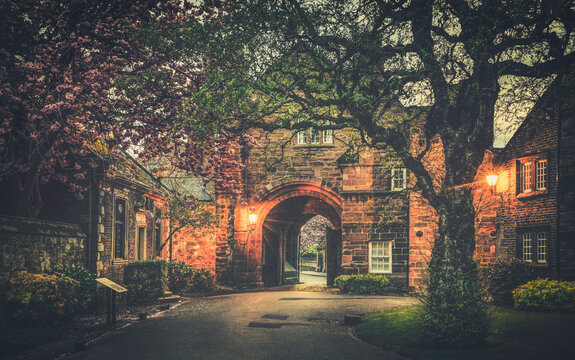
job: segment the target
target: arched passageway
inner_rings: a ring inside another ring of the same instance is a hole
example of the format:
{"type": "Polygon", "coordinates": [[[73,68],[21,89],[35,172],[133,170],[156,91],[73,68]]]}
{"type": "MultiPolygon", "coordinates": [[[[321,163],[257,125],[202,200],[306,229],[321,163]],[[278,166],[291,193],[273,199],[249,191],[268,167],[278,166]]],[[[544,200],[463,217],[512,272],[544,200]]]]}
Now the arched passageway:
{"type": "Polygon", "coordinates": [[[271,286],[296,283],[300,281],[301,257],[301,231],[303,226],[312,218],[318,215],[325,217],[331,223],[326,232],[325,269],[327,276],[327,284],[332,284],[340,269],[341,261],[341,218],[337,210],[325,201],[311,196],[295,196],[280,202],[271,209],[263,222],[262,229],[262,279],[265,286],[271,286]]]}

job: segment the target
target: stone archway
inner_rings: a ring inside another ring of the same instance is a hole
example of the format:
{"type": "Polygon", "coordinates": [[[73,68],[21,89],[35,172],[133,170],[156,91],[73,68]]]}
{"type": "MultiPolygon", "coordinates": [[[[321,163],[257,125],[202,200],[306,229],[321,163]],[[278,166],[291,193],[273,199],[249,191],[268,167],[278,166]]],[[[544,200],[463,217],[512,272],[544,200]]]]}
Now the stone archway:
{"type": "Polygon", "coordinates": [[[340,271],[341,257],[342,202],[333,185],[319,179],[306,178],[274,183],[265,187],[265,191],[258,193],[250,203],[236,208],[235,223],[236,249],[234,263],[234,282],[270,286],[297,281],[291,273],[297,268],[297,245],[296,240],[302,225],[314,215],[321,215],[330,221],[334,229],[329,232],[326,262],[327,266],[328,284],[331,284],[340,271]],[[249,214],[257,215],[257,220],[254,225],[249,224],[249,214]]]}

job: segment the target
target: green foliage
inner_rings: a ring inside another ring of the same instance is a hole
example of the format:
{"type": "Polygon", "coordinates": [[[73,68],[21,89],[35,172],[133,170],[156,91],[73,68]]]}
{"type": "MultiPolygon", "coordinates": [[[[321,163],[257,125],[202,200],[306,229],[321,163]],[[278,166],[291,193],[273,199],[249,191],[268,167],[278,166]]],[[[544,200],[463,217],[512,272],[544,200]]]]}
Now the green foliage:
{"type": "Polygon", "coordinates": [[[522,310],[539,311],[564,311],[575,312],[575,281],[562,281],[543,279],[537,279],[520,286],[513,291],[513,299],[515,308],[522,310]]]}
{"type": "Polygon", "coordinates": [[[365,275],[342,275],[337,277],[334,282],[334,287],[339,288],[341,293],[371,295],[381,294],[389,284],[389,279],[382,275],[377,275],[367,274],[365,275]]]}
{"type": "Polygon", "coordinates": [[[143,260],[127,264],[124,270],[124,281],[125,285],[128,289],[128,295],[131,300],[136,302],[149,300],[162,295],[166,287],[167,271],[167,262],[163,260],[143,260]]]}
{"type": "Polygon", "coordinates": [[[168,281],[168,286],[171,291],[177,293],[181,292],[185,290],[191,286],[193,279],[194,274],[194,270],[193,266],[187,264],[182,261],[171,261],[167,263],[168,281]]]}
{"type": "Polygon", "coordinates": [[[550,359],[568,359],[572,357],[573,347],[572,342],[575,320],[575,313],[528,312],[493,306],[489,306],[489,314],[492,319],[487,337],[484,345],[464,348],[456,348],[434,347],[425,346],[420,342],[422,325],[422,306],[409,306],[363,316],[361,324],[356,327],[356,333],[364,340],[400,354],[407,358],[425,360],[486,360],[503,360],[516,359],[527,360],[550,359]]]}
{"type": "MultiPolygon", "coordinates": [[[[482,342],[488,329],[489,323],[487,316],[487,305],[483,295],[475,266],[455,266],[456,260],[451,259],[443,266],[431,263],[428,270],[429,274],[427,289],[423,297],[424,310],[422,314],[423,332],[422,338],[424,343],[435,346],[460,347],[472,346],[482,342]]],[[[474,265],[473,260],[469,258],[470,265],[474,265]]]]}
{"type": "Polygon", "coordinates": [[[81,310],[79,297],[80,291],[80,283],[72,278],[59,274],[27,274],[10,279],[10,287],[6,295],[6,300],[12,317],[22,322],[34,322],[43,323],[68,319],[70,318],[81,310]]]}
{"type": "Polygon", "coordinates": [[[53,269],[48,273],[59,274],[69,277],[79,282],[80,287],[78,296],[79,306],[79,310],[82,312],[89,310],[93,310],[95,308],[97,299],[97,289],[96,274],[93,273],[81,266],[76,265],[68,266],[63,265],[53,269]]]}
{"type": "Polygon", "coordinates": [[[306,249],[302,255],[305,256],[312,256],[317,254],[317,244],[313,244],[315,245],[310,246],[306,249]]]}
{"type": "Polygon", "coordinates": [[[215,275],[210,269],[200,268],[195,270],[192,281],[192,290],[197,291],[205,292],[213,290],[215,286],[215,275]]]}
{"type": "Polygon", "coordinates": [[[534,279],[534,274],[532,268],[526,263],[516,258],[508,258],[506,259],[498,259],[487,271],[484,280],[486,289],[494,304],[510,306],[513,305],[513,290],[529,281],[534,279]]]}

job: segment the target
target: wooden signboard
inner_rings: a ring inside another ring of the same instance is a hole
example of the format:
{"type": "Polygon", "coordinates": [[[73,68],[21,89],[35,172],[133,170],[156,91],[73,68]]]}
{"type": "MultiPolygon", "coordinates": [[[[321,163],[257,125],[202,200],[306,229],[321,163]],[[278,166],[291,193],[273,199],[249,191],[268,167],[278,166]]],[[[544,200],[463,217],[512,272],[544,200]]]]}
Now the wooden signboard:
{"type": "Polygon", "coordinates": [[[127,289],[116,283],[106,278],[97,278],[96,281],[106,287],[107,293],[107,323],[112,324],[116,322],[117,312],[117,306],[116,295],[119,293],[123,293],[127,292],[127,289]]]}
{"type": "Polygon", "coordinates": [[[122,293],[127,292],[127,289],[116,283],[106,278],[97,278],[96,280],[97,282],[118,293],[122,293]]]}

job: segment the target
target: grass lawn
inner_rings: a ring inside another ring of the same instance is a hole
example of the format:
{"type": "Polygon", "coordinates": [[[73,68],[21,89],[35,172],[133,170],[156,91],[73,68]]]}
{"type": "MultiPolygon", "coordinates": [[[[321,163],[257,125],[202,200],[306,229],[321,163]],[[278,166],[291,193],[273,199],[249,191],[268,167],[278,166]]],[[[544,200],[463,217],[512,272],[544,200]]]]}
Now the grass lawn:
{"type": "Polygon", "coordinates": [[[412,306],[364,316],[361,324],[357,326],[356,331],[359,336],[367,341],[384,348],[415,359],[426,360],[431,359],[435,360],[514,359],[528,360],[533,359],[575,359],[575,313],[557,313],[525,312],[499,307],[490,307],[491,326],[485,344],[480,347],[462,349],[422,348],[419,342],[421,335],[420,306],[412,306]]]}

